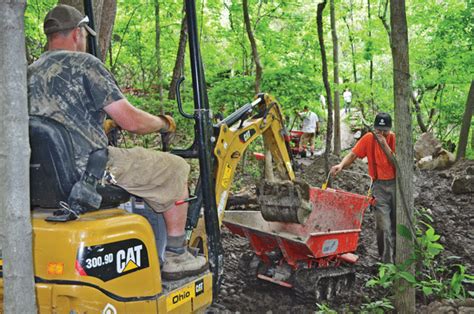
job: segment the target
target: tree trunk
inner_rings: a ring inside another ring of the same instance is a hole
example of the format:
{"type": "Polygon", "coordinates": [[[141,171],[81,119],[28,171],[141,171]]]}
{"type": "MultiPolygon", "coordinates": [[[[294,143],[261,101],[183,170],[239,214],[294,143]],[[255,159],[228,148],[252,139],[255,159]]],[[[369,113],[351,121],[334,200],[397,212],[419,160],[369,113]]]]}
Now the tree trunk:
{"type": "MultiPolygon", "coordinates": [[[[184,60],[186,48],[187,36],[187,30],[186,16],[185,12],[182,20],[179,43],[175,65],[173,71],[172,78],[168,94],[168,100],[172,100],[176,99],[176,89],[177,83],[181,76],[184,71],[184,60]]],[[[183,2],[183,13],[185,4],[183,2]]]]}
{"type": "Polygon", "coordinates": [[[471,132],[471,149],[474,150],[474,127],[471,132]]]}
{"type": "Polygon", "coordinates": [[[248,37],[251,45],[252,51],[252,55],[256,66],[255,87],[255,92],[256,94],[260,93],[260,86],[263,69],[260,60],[254,35],[252,29],[248,9],[248,0],[243,0],[243,12],[245,25],[248,37]]]}
{"type": "MultiPolygon", "coordinates": [[[[135,13],[139,7],[139,5],[135,6],[132,12],[128,14],[128,20],[126,26],[124,30],[120,36],[120,40],[118,50],[114,60],[110,67],[110,71],[115,75],[115,71],[120,54],[123,45],[124,39],[125,37],[128,32],[130,25],[135,13]]],[[[110,58],[112,59],[112,55],[110,58]]]]}
{"type": "Polygon", "coordinates": [[[351,31],[350,26],[347,20],[348,19],[344,17],[343,19],[346,25],[347,30],[348,30],[350,46],[351,46],[351,53],[352,69],[354,82],[357,83],[358,79],[357,78],[357,74],[355,56],[355,51],[354,36],[351,31]]]}
{"type": "Polygon", "coordinates": [[[230,27],[231,27],[232,31],[239,36],[236,36],[239,44],[242,49],[242,73],[246,76],[249,72],[247,63],[248,55],[247,48],[244,42],[245,42],[245,37],[243,29],[240,32],[240,28],[236,28],[235,25],[233,16],[231,8],[230,9],[229,4],[224,1],[224,5],[227,10],[228,10],[230,27]]]}
{"type": "Polygon", "coordinates": [[[382,23],[388,35],[389,41],[390,44],[391,42],[391,36],[392,38],[390,26],[387,21],[387,12],[388,4],[389,0],[383,0],[379,2],[379,9],[378,16],[382,23]]]}
{"type": "Polygon", "coordinates": [[[474,79],[471,83],[469,92],[463,117],[461,129],[459,139],[456,160],[458,160],[465,157],[466,149],[469,136],[469,131],[474,110],[474,79]]]}
{"type": "Polygon", "coordinates": [[[376,111],[374,98],[373,85],[373,57],[372,52],[373,48],[372,35],[371,28],[372,30],[371,17],[371,0],[367,0],[367,4],[368,24],[368,40],[370,44],[370,46],[367,52],[368,53],[369,63],[369,69],[370,91],[370,108],[372,109],[372,113],[375,115],[376,111]]]}
{"type": "MultiPolygon", "coordinates": [[[[355,83],[358,83],[356,66],[355,53],[355,44],[354,35],[352,31],[348,21],[347,22],[347,17],[344,16],[343,19],[346,25],[348,32],[349,39],[351,48],[352,66],[353,78],[355,83]]],[[[349,12],[351,20],[351,24],[353,25],[353,1],[351,0],[349,2],[349,12]]]]}
{"type": "Polygon", "coordinates": [[[420,128],[421,132],[427,132],[428,129],[423,120],[420,104],[420,100],[416,98],[415,94],[412,91],[411,96],[411,98],[413,102],[415,107],[416,117],[418,125],[420,128]]]}
{"type": "Polygon", "coordinates": [[[160,111],[163,111],[163,77],[162,73],[161,52],[161,46],[160,37],[161,33],[160,20],[160,5],[158,0],[154,0],[155,14],[155,55],[157,66],[158,91],[159,97],[160,107],[160,111]]]}
{"type": "Polygon", "coordinates": [[[32,249],[32,231],[29,192],[29,166],[30,152],[28,131],[27,76],[27,68],[24,31],[24,15],[26,0],[0,1],[0,23],[2,31],[0,35],[0,63],[2,67],[2,74],[0,78],[0,145],[0,169],[1,173],[0,188],[0,248],[3,259],[3,311],[7,313],[37,313],[36,304],[32,249]]]}
{"type": "Polygon", "coordinates": [[[329,171],[329,156],[332,149],[331,145],[333,133],[333,109],[331,91],[329,82],[328,77],[328,73],[327,60],[324,42],[323,31],[323,12],[325,7],[327,3],[327,0],[325,0],[317,5],[317,25],[318,39],[320,47],[321,56],[322,62],[322,76],[324,84],[327,97],[327,109],[328,113],[327,122],[326,144],[324,156],[325,160],[325,168],[327,174],[329,171]]]}
{"type": "MultiPolygon", "coordinates": [[[[410,106],[411,91],[410,86],[409,55],[407,26],[404,0],[390,0],[391,45],[393,64],[394,97],[395,107],[395,129],[397,134],[396,145],[398,162],[399,166],[397,170],[397,180],[396,225],[410,226],[413,215],[414,200],[413,197],[413,163],[414,155],[413,151],[412,130],[410,106]]],[[[395,306],[398,313],[415,313],[415,289],[406,281],[402,279],[396,282],[394,286],[395,292],[395,306]]],[[[396,256],[395,260],[398,265],[402,264],[412,257],[413,251],[413,241],[401,236],[396,232],[396,256]]],[[[413,266],[406,271],[414,272],[413,266]]]]}
{"type": "Polygon", "coordinates": [[[116,0],[103,0],[103,7],[107,9],[102,9],[102,13],[100,19],[100,29],[98,41],[101,53],[101,59],[105,64],[106,56],[107,58],[107,53],[111,44],[111,39],[116,16],[117,9],[117,5],[116,0]]]}
{"type": "Polygon", "coordinates": [[[341,151],[341,145],[340,122],[340,113],[339,90],[339,74],[338,43],[338,39],[336,29],[335,9],[334,0],[330,0],[330,12],[331,30],[333,45],[333,60],[334,90],[334,154],[339,156],[341,151]]]}

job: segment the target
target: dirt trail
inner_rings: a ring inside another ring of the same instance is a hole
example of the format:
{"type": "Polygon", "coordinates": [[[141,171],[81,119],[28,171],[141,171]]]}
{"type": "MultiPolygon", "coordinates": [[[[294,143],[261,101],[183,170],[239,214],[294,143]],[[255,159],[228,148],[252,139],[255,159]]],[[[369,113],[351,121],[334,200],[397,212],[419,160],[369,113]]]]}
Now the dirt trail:
{"type": "Polygon", "coordinates": [[[352,134],[349,126],[344,121],[346,118],[348,114],[354,114],[354,112],[346,113],[342,110],[341,109],[340,114],[341,126],[340,124],[341,132],[341,150],[343,151],[353,146],[355,140],[353,134],[352,134]]]}
{"type": "MultiPolygon", "coordinates": [[[[473,263],[472,250],[474,242],[474,194],[454,195],[449,188],[454,177],[469,167],[474,167],[474,161],[464,161],[445,171],[415,171],[415,207],[429,209],[434,220],[432,224],[437,233],[441,235],[441,244],[446,248],[437,263],[441,266],[451,267],[455,264],[465,264],[467,273],[473,273],[473,263]]],[[[259,313],[271,311],[278,313],[286,312],[290,313],[311,312],[317,310],[316,304],[311,306],[299,304],[292,290],[258,280],[249,280],[238,273],[238,265],[241,255],[250,251],[247,240],[233,235],[224,228],[222,236],[225,253],[225,267],[220,297],[210,312],[224,312],[259,313]]],[[[375,223],[373,213],[367,211],[364,217],[357,254],[360,258],[356,266],[357,274],[354,288],[328,304],[340,313],[356,309],[369,300],[375,301],[387,296],[382,289],[370,289],[364,286],[367,280],[377,274],[377,249],[375,241],[375,223]]],[[[366,194],[370,181],[366,176],[367,164],[357,159],[349,170],[344,172],[332,183],[334,187],[361,194],[366,194]]],[[[314,186],[320,186],[325,181],[324,158],[320,156],[313,159],[303,159],[301,167],[297,172],[297,176],[314,186]]],[[[417,299],[417,309],[427,313],[438,312],[436,305],[426,306],[433,299],[424,299],[418,294],[417,299]]],[[[330,160],[332,165],[341,159],[331,155],[330,160]]],[[[350,133],[346,128],[346,138],[350,139],[350,133]]],[[[453,313],[457,313],[459,305],[455,305],[453,313]]],[[[248,186],[256,184],[249,181],[248,186]]],[[[474,307],[467,310],[474,312],[474,307]]],[[[446,304],[442,303],[440,309],[446,304]]]]}

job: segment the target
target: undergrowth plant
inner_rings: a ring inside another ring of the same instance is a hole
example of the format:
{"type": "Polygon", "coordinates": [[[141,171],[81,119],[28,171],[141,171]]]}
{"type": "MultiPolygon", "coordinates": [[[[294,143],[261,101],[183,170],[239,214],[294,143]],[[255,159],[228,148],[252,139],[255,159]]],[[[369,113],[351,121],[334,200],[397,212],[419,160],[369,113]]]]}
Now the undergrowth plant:
{"type": "MultiPolygon", "coordinates": [[[[474,276],[467,274],[465,266],[461,264],[455,264],[450,268],[440,265],[437,258],[444,248],[439,242],[440,237],[430,224],[433,220],[426,210],[420,210],[415,213],[416,219],[416,243],[413,256],[400,265],[388,264],[380,264],[378,275],[367,282],[368,287],[380,286],[384,288],[388,288],[392,286],[394,282],[400,279],[404,279],[416,289],[421,292],[426,296],[434,296],[443,299],[462,299],[468,296],[474,296],[474,291],[466,291],[466,285],[474,283],[474,276]],[[415,275],[408,271],[413,264],[416,270],[415,275]]],[[[399,225],[397,230],[400,235],[411,240],[412,236],[410,230],[405,226],[399,225]]],[[[452,259],[458,258],[456,257],[449,257],[452,259]]]]}
{"type": "Polygon", "coordinates": [[[388,298],[384,298],[381,300],[379,300],[368,303],[366,303],[361,306],[360,313],[364,314],[368,313],[381,314],[385,313],[394,309],[394,307],[388,298]]]}
{"type": "Polygon", "coordinates": [[[323,303],[322,304],[316,303],[316,305],[318,309],[316,312],[318,314],[337,314],[337,311],[334,310],[330,308],[327,304],[323,303]]]}

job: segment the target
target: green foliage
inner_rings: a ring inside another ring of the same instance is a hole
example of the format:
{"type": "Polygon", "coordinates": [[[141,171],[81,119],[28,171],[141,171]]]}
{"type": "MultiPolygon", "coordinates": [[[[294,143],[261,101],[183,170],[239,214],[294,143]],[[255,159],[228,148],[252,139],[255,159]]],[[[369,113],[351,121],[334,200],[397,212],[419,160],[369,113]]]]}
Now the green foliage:
{"type": "MultiPolygon", "coordinates": [[[[420,100],[423,119],[443,142],[452,141],[456,143],[470,81],[474,75],[474,68],[466,65],[474,64],[474,56],[472,52],[474,24],[472,18],[473,2],[464,0],[409,0],[406,5],[410,40],[410,66],[413,89],[424,96],[420,100]],[[428,116],[433,110],[434,114],[429,124],[428,116]]],[[[277,97],[288,120],[294,109],[307,105],[325,121],[327,112],[320,107],[319,94],[325,94],[321,74],[321,60],[315,24],[316,6],[313,1],[263,1],[249,0],[250,17],[263,67],[262,90],[277,97]]],[[[161,47],[160,49],[165,100],[161,107],[157,90],[157,64],[155,56],[155,29],[154,2],[149,0],[119,0],[111,43],[111,50],[105,62],[134,105],[155,114],[165,111],[173,112],[179,126],[179,146],[185,147],[192,142],[193,123],[177,114],[176,102],[166,100],[177,51],[182,17],[183,0],[170,0],[160,6],[161,47]]],[[[197,0],[200,45],[206,74],[210,107],[214,113],[221,111],[227,115],[254,98],[255,67],[243,21],[242,5],[239,1],[197,0]]],[[[363,109],[367,121],[371,121],[377,111],[394,112],[393,102],[391,53],[387,34],[377,15],[379,7],[373,2],[371,20],[367,16],[366,2],[336,2],[336,13],[340,51],[340,76],[343,82],[339,87],[341,92],[346,86],[352,90],[354,106],[363,109]],[[353,61],[356,68],[358,80],[354,81],[352,70],[353,61]],[[373,62],[373,80],[370,79],[369,61],[373,62]],[[349,36],[353,38],[354,56],[349,36]]],[[[29,63],[38,58],[43,51],[46,40],[42,30],[44,15],[58,2],[53,0],[29,1],[25,14],[25,32],[29,63]]],[[[185,111],[190,112],[194,109],[188,52],[187,50],[183,75],[188,78],[183,85],[182,94],[185,111]]],[[[325,19],[325,39],[327,52],[332,50],[328,23],[325,19]]],[[[137,141],[146,145],[153,145],[154,137],[137,141]]],[[[474,150],[468,146],[467,158],[474,158],[474,150]]],[[[332,54],[328,53],[329,71],[331,76],[332,54]]],[[[419,133],[414,116],[414,130],[419,133]]],[[[330,13],[325,9],[326,19],[330,13]]],[[[321,131],[327,130],[323,123],[321,131]]]]}
{"type": "Polygon", "coordinates": [[[325,303],[321,304],[317,303],[316,305],[318,309],[316,312],[318,314],[335,314],[338,312],[334,310],[333,310],[326,304],[325,303]]]}
{"type": "Polygon", "coordinates": [[[238,192],[244,189],[248,189],[248,182],[258,182],[262,178],[263,174],[263,162],[256,159],[253,154],[254,152],[259,153],[264,153],[263,138],[259,137],[254,140],[249,146],[245,152],[240,162],[237,166],[236,173],[232,187],[232,192],[238,192]]]}
{"type": "Polygon", "coordinates": [[[412,234],[410,230],[407,226],[400,224],[398,224],[397,227],[397,231],[400,235],[409,240],[413,240],[412,234]]]}
{"type": "Polygon", "coordinates": [[[44,47],[46,43],[46,39],[43,33],[43,23],[44,17],[47,11],[53,7],[58,2],[54,0],[43,0],[41,1],[35,1],[35,3],[30,3],[29,1],[25,13],[25,36],[27,51],[27,57],[30,63],[31,62],[37,59],[41,54],[44,50],[44,47]]]}
{"type": "MultiPolygon", "coordinates": [[[[457,141],[460,119],[462,115],[470,81],[474,75],[474,68],[466,65],[474,63],[473,40],[472,1],[409,0],[406,5],[410,39],[410,65],[413,88],[421,97],[421,116],[442,141],[457,141]]],[[[262,91],[271,93],[279,99],[287,116],[294,109],[307,105],[320,116],[326,116],[320,107],[319,95],[324,92],[321,75],[321,62],[315,24],[316,6],[313,1],[263,1],[249,0],[249,8],[251,21],[263,67],[262,91]]],[[[336,2],[340,58],[341,89],[348,87],[352,89],[354,106],[365,110],[365,118],[370,121],[376,112],[381,110],[393,113],[393,102],[391,52],[387,33],[377,17],[379,7],[373,2],[369,21],[365,2],[336,2]],[[373,80],[370,79],[369,61],[373,61],[373,80]],[[357,83],[353,77],[353,62],[357,72],[357,83]],[[349,36],[353,38],[352,47],[349,36]]],[[[250,47],[244,25],[241,2],[208,0],[197,2],[200,45],[208,84],[209,103],[213,111],[230,112],[254,98],[254,66],[250,47]]],[[[155,30],[154,1],[145,0],[119,0],[111,44],[112,48],[106,62],[122,88],[136,90],[141,97],[154,99],[158,104],[157,89],[157,63],[155,57],[155,30]]],[[[183,1],[171,0],[160,6],[162,82],[166,95],[175,61],[181,24],[183,1]]],[[[25,14],[25,28],[29,62],[34,61],[42,52],[46,41],[42,31],[42,21],[47,11],[57,3],[52,0],[29,1],[25,14]]],[[[186,82],[183,96],[185,108],[192,110],[192,94],[190,82],[186,82]]],[[[332,50],[329,32],[329,23],[324,23],[327,52],[332,50]]],[[[176,111],[176,103],[164,101],[165,110],[176,111]]],[[[144,109],[156,108],[134,98],[134,102],[139,107],[144,104],[144,109]]],[[[187,56],[183,75],[189,77],[190,66],[187,56]]],[[[332,55],[328,52],[328,61],[331,69],[332,55]]],[[[413,116],[414,131],[419,132],[413,116]]],[[[474,153],[470,148],[466,154],[471,157],[474,153]]]]}
{"type": "Polygon", "coordinates": [[[435,231],[432,226],[424,222],[421,222],[426,228],[424,232],[420,227],[418,230],[418,238],[417,236],[418,244],[422,247],[416,252],[419,256],[418,258],[422,261],[425,267],[430,267],[433,263],[436,256],[441,253],[445,249],[442,245],[437,242],[440,238],[439,234],[435,234],[435,231]]]}
{"type": "Polygon", "coordinates": [[[375,314],[381,314],[385,313],[394,309],[394,307],[391,302],[386,298],[381,299],[383,300],[379,300],[368,303],[366,303],[361,306],[361,310],[360,313],[364,314],[368,313],[375,314]]]}
{"type": "MultiPolygon", "coordinates": [[[[369,287],[381,286],[383,288],[388,288],[392,286],[395,281],[403,279],[426,296],[434,295],[444,299],[447,298],[464,298],[469,295],[473,295],[473,291],[465,291],[465,285],[474,283],[474,276],[466,273],[465,266],[460,264],[454,265],[455,270],[439,266],[436,259],[444,249],[442,245],[438,243],[440,236],[436,233],[434,229],[427,221],[432,222],[431,216],[426,211],[422,210],[417,212],[416,236],[417,242],[414,252],[414,256],[401,265],[387,264],[380,264],[378,275],[368,281],[366,285],[369,287]],[[411,266],[418,266],[415,276],[409,271],[411,266]]],[[[397,230],[399,234],[407,238],[412,238],[411,233],[407,227],[402,225],[398,225],[397,230]]]]}

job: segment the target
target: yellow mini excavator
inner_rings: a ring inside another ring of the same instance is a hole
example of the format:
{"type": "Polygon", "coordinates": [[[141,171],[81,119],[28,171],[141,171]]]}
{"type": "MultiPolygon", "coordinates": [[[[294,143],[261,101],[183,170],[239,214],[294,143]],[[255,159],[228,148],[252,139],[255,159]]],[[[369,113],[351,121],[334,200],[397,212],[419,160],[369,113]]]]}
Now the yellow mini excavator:
{"type": "MultiPolygon", "coordinates": [[[[186,0],[192,80],[195,108],[193,115],[183,111],[178,89],[178,108],[181,114],[195,121],[195,140],[190,148],[171,152],[186,158],[199,158],[200,175],[194,200],[190,202],[186,229],[190,248],[195,254],[203,254],[209,260],[210,270],[200,275],[176,281],[167,281],[159,276],[167,230],[160,215],[141,215],[118,208],[119,204],[126,202],[131,196],[117,186],[101,184],[107,153],[91,154],[85,174],[80,175],[74,171],[73,148],[68,132],[59,124],[47,118],[30,117],[30,144],[32,151],[30,166],[34,261],[37,304],[41,313],[181,313],[202,311],[211,304],[218,291],[219,279],[223,269],[223,255],[220,239],[220,229],[229,192],[237,164],[250,143],[261,135],[272,154],[281,177],[292,182],[294,177],[280,106],[271,96],[261,94],[216,125],[212,125],[197,34],[195,0],[186,0]]],[[[3,275],[0,279],[0,307],[3,303],[3,275]]]]}

